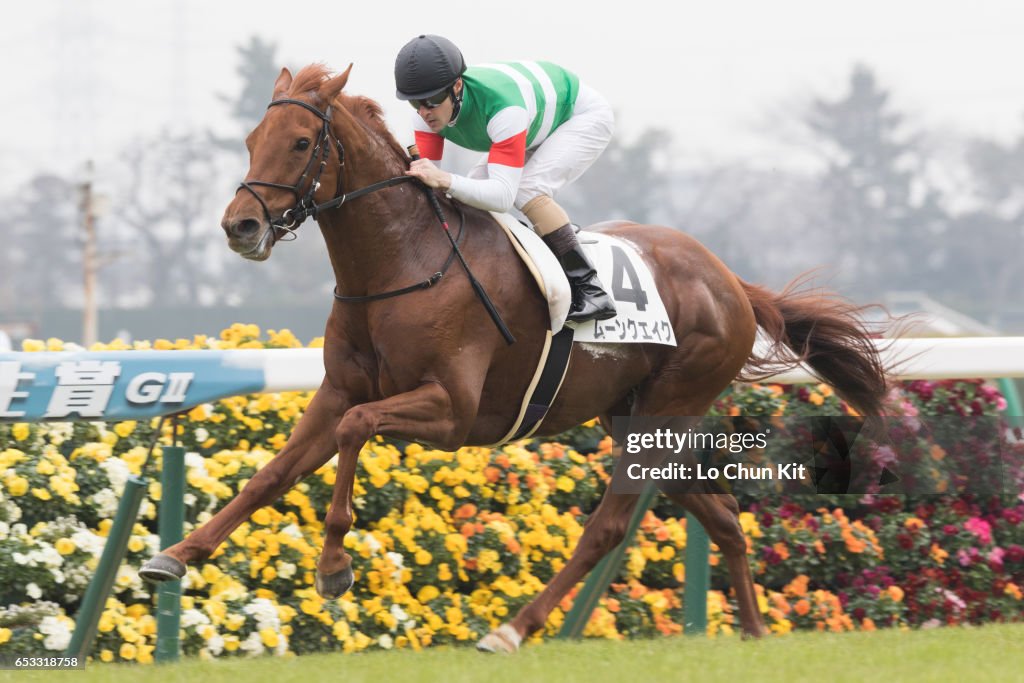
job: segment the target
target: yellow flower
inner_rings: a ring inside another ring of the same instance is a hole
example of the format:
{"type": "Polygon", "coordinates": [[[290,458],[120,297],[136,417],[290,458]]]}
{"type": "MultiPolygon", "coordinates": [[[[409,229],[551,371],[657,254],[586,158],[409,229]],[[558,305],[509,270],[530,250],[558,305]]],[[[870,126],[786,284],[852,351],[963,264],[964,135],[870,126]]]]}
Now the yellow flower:
{"type": "Polygon", "coordinates": [[[28,491],[29,483],[25,478],[18,476],[14,476],[7,479],[5,488],[9,494],[16,497],[23,496],[28,491]]]}
{"type": "Polygon", "coordinates": [[[426,603],[434,599],[440,595],[440,591],[435,587],[431,585],[422,587],[417,594],[417,600],[422,603],[426,603]]]}
{"type": "Polygon", "coordinates": [[[38,352],[46,349],[45,343],[37,339],[25,339],[22,343],[22,350],[28,352],[38,352]]]}
{"type": "Polygon", "coordinates": [[[55,542],[54,546],[58,553],[62,555],[68,555],[72,553],[76,550],[76,545],[71,539],[65,538],[61,538],[55,542]]]}
{"type": "Polygon", "coordinates": [[[114,657],[113,652],[108,649],[103,649],[100,653],[100,659],[102,662],[109,663],[113,661],[114,657]]]}
{"type": "Polygon", "coordinates": [[[48,490],[40,488],[33,488],[32,493],[35,497],[41,500],[46,501],[51,500],[52,496],[48,490]]]}
{"type": "Polygon", "coordinates": [[[138,424],[134,421],[125,421],[116,424],[113,428],[113,430],[119,437],[124,438],[128,437],[135,429],[138,424]]]}
{"type": "Polygon", "coordinates": [[[30,428],[27,423],[17,423],[12,426],[12,434],[17,441],[23,441],[29,436],[30,428]]]}
{"type": "Polygon", "coordinates": [[[135,645],[129,643],[125,643],[120,646],[119,654],[122,659],[131,661],[135,659],[138,651],[135,645]]]}
{"type": "Polygon", "coordinates": [[[7,628],[0,628],[0,645],[1,645],[9,641],[12,635],[12,631],[7,628]]]}
{"type": "Polygon", "coordinates": [[[259,631],[261,641],[263,645],[269,648],[275,648],[279,642],[278,634],[270,628],[265,628],[259,631]]]}

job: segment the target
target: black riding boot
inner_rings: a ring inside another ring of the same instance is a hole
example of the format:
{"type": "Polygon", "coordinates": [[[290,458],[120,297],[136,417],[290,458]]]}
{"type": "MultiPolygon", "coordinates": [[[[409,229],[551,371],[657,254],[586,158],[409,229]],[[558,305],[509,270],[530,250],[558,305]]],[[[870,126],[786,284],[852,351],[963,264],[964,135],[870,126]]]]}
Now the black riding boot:
{"type": "Polygon", "coordinates": [[[615,317],[616,311],[613,299],[606,293],[597,276],[596,270],[587,258],[577,240],[571,225],[567,224],[543,238],[558,258],[560,264],[568,278],[572,293],[572,303],[567,320],[573,322],[583,322],[591,320],[603,320],[615,317]]]}

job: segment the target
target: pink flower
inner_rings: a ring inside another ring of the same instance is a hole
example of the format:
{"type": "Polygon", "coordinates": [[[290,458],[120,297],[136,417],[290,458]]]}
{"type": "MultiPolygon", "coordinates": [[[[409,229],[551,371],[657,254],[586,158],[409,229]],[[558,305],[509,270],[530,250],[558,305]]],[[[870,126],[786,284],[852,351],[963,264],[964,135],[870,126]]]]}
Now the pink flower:
{"type": "Polygon", "coordinates": [[[1003,559],[1007,552],[1000,547],[996,547],[988,554],[987,558],[994,569],[1001,570],[1003,566],[1003,559]]]}
{"type": "Polygon", "coordinates": [[[977,517],[973,517],[964,523],[964,528],[975,535],[983,544],[992,544],[991,525],[986,521],[977,517]]]}
{"type": "Polygon", "coordinates": [[[895,463],[897,459],[894,451],[888,446],[883,446],[876,449],[875,454],[875,462],[883,466],[891,465],[895,463]]]}

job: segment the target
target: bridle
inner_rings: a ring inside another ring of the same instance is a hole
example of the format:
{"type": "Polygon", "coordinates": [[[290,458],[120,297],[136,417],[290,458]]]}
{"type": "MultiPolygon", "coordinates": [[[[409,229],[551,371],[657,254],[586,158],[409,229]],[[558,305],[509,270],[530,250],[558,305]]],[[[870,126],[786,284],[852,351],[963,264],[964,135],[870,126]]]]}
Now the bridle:
{"type": "MultiPolygon", "coordinates": [[[[323,111],[302,100],[285,98],[271,101],[267,108],[293,103],[315,114],[323,122],[310,158],[295,185],[256,180],[242,181],[236,191],[244,189],[253,195],[259,203],[270,226],[267,239],[273,242],[297,239],[296,230],[311,215],[315,220],[319,212],[339,207],[349,200],[395,185],[415,181],[425,193],[452,246],[452,251],[442,268],[424,281],[404,288],[367,296],[344,296],[334,292],[335,300],[350,303],[361,303],[390,298],[433,286],[443,277],[456,257],[461,262],[475,291],[507,342],[511,345],[515,340],[479,283],[473,276],[458,247],[463,232],[464,218],[461,208],[456,205],[460,219],[458,237],[452,238],[449,226],[434,192],[417,178],[405,175],[390,178],[347,193],[342,192],[343,173],[345,162],[344,145],[331,129],[331,105],[323,111]],[[334,198],[318,204],[313,197],[320,186],[320,178],[328,163],[332,141],[337,149],[339,170],[334,198]],[[253,186],[287,190],[295,196],[296,204],[277,219],[272,218],[268,205],[253,186]],[[309,188],[305,195],[301,195],[301,188],[310,176],[310,171],[319,156],[320,162],[315,175],[309,182],[309,188]]],[[[252,251],[261,249],[263,239],[252,251]]]]}
{"type": "Polygon", "coordinates": [[[322,122],[321,129],[310,157],[297,182],[293,185],[256,180],[242,181],[236,191],[244,189],[251,193],[258,201],[271,228],[271,234],[274,241],[290,241],[296,238],[295,230],[310,216],[316,217],[318,211],[328,208],[325,204],[317,205],[313,196],[320,186],[320,178],[328,163],[332,140],[337,150],[339,170],[335,197],[341,197],[343,202],[345,198],[341,192],[342,172],[345,162],[345,153],[344,146],[331,130],[331,106],[323,111],[306,102],[295,99],[284,98],[272,101],[267,109],[278,105],[293,104],[303,107],[317,116],[322,122]],[[285,211],[280,218],[272,219],[268,205],[253,186],[267,187],[289,191],[295,196],[296,205],[285,211]],[[304,196],[300,195],[301,188],[309,176],[314,163],[319,156],[320,162],[315,175],[309,184],[308,190],[304,196]],[[285,239],[284,235],[291,235],[290,239],[285,239]],[[282,232],[278,238],[278,231],[282,232]]]}

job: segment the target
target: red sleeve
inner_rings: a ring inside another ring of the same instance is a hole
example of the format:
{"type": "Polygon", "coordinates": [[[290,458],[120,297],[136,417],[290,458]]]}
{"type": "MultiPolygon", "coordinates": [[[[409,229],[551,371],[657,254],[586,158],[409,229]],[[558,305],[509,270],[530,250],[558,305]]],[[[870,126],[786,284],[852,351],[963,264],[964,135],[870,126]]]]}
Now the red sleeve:
{"type": "Polygon", "coordinates": [[[443,155],[443,150],[444,138],[432,132],[427,132],[414,130],[415,140],[422,158],[429,159],[433,161],[440,161],[443,155]]]}
{"type": "Polygon", "coordinates": [[[518,134],[493,144],[489,150],[488,163],[498,164],[515,168],[524,168],[525,161],[527,133],[525,130],[518,134]]]}

